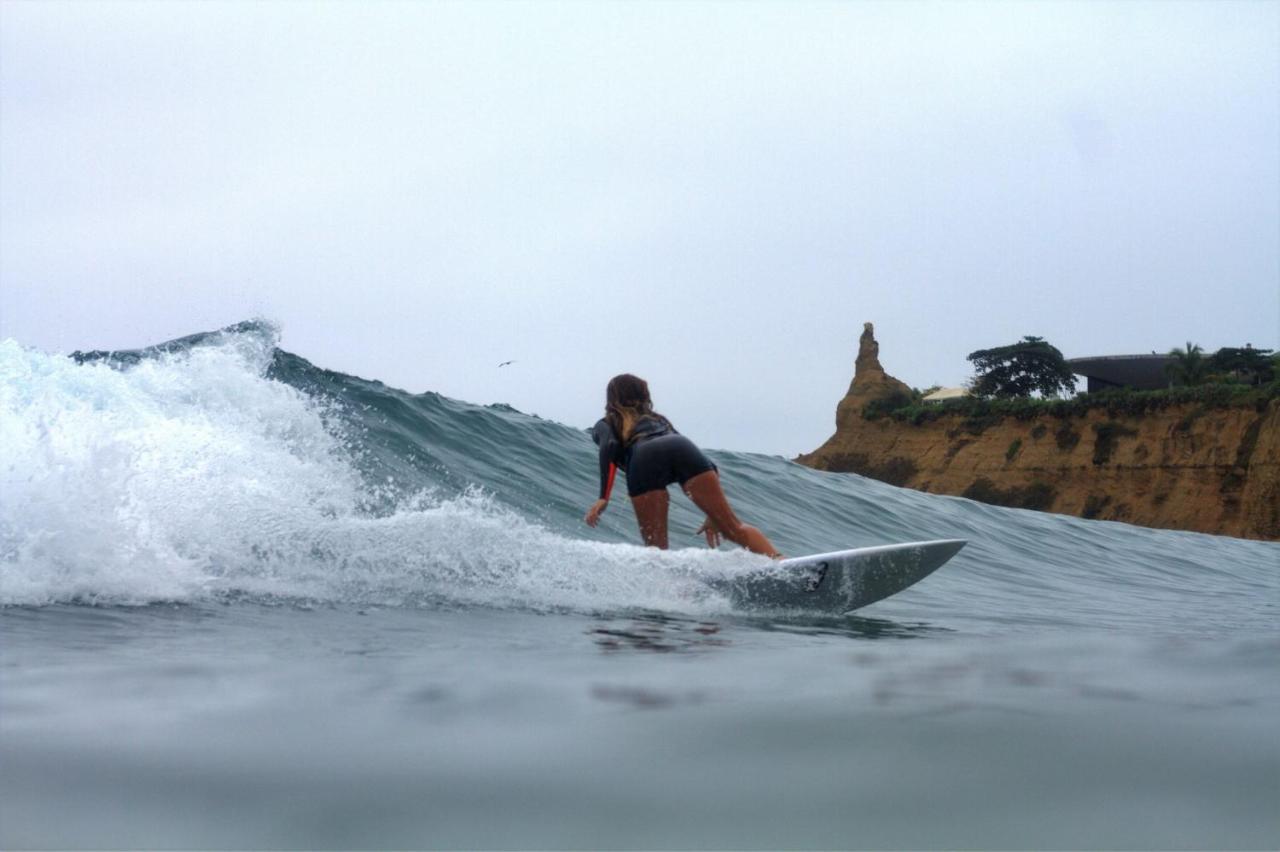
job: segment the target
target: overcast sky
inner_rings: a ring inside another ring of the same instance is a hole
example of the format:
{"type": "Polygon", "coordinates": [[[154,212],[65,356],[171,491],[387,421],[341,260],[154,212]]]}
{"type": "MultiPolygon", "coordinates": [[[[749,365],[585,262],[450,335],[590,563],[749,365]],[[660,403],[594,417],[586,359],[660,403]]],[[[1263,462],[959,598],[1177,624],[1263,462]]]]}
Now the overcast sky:
{"type": "Polygon", "coordinates": [[[833,430],[835,405],[849,384],[862,322],[875,321],[885,369],[917,388],[966,380],[970,351],[1041,334],[1070,356],[1164,351],[1178,344],[1278,346],[1280,323],[1280,3],[952,3],[70,3],[0,2],[0,335],[51,351],[139,346],[261,315],[282,325],[284,347],[326,367],[586,426],[599,415],[606,379],[624,370],[649,378],[657,407],[702,445],[791,455],[817,447],[833,430]]]}

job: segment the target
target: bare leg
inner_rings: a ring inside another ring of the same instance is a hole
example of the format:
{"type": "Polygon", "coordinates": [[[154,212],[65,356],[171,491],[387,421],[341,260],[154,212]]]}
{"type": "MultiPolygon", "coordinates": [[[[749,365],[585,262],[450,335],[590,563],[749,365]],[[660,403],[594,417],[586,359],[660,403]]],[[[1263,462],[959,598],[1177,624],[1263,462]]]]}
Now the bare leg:
{"type": "MultiPolygon", "coordinates": [[[[711,470],[693,477],[685,483],[684,489],[690,498],[718,528],[724,537],[756,553],[776,557],[782,556],[764,534],[754,527],[743,523],[736,517],[721,488],[718,472],[711,470]]],[[[664,539],[665,535],[665,515],[664,511],[664,539]]]]}
{"type": "Polygon", "coordinates": [[[664,549],[668,549],[668,522],[669,494],[664,488],[651,491],[631,497],[633,507],[645,545],[664,549]]]}

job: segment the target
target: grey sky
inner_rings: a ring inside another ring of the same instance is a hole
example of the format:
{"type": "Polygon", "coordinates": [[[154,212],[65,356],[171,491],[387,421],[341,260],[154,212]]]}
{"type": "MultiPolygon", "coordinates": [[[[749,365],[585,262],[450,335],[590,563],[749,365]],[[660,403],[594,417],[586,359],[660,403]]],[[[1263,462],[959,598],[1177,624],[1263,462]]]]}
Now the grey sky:
{"type": "Polygon", "coordinates": [[[813,449],[832,432],[835,404],[848,385],[862,321],[875,321],[885,368],[911,385],[958,384],[968,376],[967,352],[1038,333],[1072,356],[1165,350],[1177,344],[1278,346],[1280,323],[1280,3],[722,3],[588,4],[264,3],[63,4],[7,1],[0,5],[0,335],[49,350],[138,346],[260,315],[281,323],[284,347],[330,368],[482,403],[498,401],[578,426],[596,419],[608,377],[625,369],[649,378],[658,408],[703,445],[788,454],[813,449]]]}

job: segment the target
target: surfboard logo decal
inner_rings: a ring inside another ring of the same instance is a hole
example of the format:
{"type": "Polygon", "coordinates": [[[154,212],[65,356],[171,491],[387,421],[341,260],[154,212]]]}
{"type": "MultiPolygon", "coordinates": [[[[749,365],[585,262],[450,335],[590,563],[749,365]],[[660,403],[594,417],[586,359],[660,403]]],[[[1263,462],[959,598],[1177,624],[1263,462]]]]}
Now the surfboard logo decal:
{"type": "Polygon", "coordinates": [[[804,588],[806,592],[816,592],[825,578],[829,566],[827,562],[823,561],[814,566],[812,571],[806,579],[804,588]]]}

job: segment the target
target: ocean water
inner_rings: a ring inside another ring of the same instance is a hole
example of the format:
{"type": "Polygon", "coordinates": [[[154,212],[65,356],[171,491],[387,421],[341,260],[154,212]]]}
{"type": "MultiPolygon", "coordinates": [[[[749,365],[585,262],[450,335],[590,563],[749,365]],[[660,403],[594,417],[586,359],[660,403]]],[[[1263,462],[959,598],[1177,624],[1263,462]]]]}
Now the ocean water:
{"type": "Polygon", "coordinates": [[[567,425],[327,371],[279,348],[271,324],[253,322],[132,352],[51,355],[8,341],[0,344],[0,840],[3,848],[710,847],[1277,848],[1280,839],[1280,545],[1003,509],[803,468],[778,457],[713,451],[732,503],[789,554],[934,538],[967,538],[971,544],[940,571],[899,595],[844,617],[734,608],[707,581],[762,568],[760,556],[699,546],[696,516],[682,496],[673,499],[671,552],[641,549],[626,500],[615,500],[596,531],[580,522],[595,490],[594,448],[582,424],[567,425]]]}

